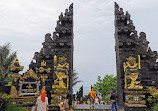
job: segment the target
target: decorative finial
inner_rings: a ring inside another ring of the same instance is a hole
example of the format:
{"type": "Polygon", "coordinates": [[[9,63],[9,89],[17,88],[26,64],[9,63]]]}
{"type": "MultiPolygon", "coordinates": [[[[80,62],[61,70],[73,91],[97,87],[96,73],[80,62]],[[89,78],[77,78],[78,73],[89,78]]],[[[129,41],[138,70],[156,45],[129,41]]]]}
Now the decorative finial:
{"type": "Polygon", "coordinates": [[[152,53],[152,51],[150,47],[148,49],[148,53],[152,53]]]}
{"type": "Polygon", "coordinates": [[[115,2],[114,1],[115,8],[119,9],[119,5],[115,2]]]}
{"type": "Polygon", "coordinates": [[[17,56],[15,60],[14,58],[14,63],[19,63],[19,59],[18,61],[17,56]]]}
{"type": "Polygon", "coordinates": [[[63,14],[62,11],[59,17],[59,19],[63,19],[63,14]]]}
{"type": "Polygon", "coordinates": [[[69,11],[72,11],[73,9],[73,2],[69,7],[69,11]]]}
{"type": "Polygon", "coordinates": [[[19,71],[23,71],[24,66],[20,66],[19,63],[19,59],[18,61],[17,56],[15,60],[14,58],[14,63],[9,66],[9,70],[15,73],[18,73],[19,71]]]}
{"type": "Polygon", "coordinates": [[[127,10],[126,12],[126,16],[128,20],[130,20],[130,16],[131,16],[128,12],[127,10]]]}
{"type": "Polygon", "coordinates": [[[43,62],[41,62],[41,66],[46,66],[46,63],[43,59],[43,62]]]}

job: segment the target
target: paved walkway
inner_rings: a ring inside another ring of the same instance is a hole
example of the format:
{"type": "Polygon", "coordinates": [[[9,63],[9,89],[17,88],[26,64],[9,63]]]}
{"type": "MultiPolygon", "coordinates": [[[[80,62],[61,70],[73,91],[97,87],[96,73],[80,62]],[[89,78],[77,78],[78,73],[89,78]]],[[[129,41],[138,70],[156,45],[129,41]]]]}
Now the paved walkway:
{"type": "MultiPolygon", "coordinates": [[[[94,109],[111,109],[111,105],[97,105],[99,106],[94,106],[94,109]]],[[[75,105],[75,107],[73,108],[78,109],[90,109],[90,106],[91,105],[75,105]]],[[[92,108],[91,109],[93,109],[93,105],[92,108]]]]}
{"type": "MultiPolygon", "coordinates": [[[[83,111],[87,110],[91,110],[94,111],[92,110],[97,111],[110,111],[112,107],[111,105],[102,105],[94,106],[94,110],[93,107],[90,109],[90,105],[75,105],[74,109],[77,111],[82,110],[83,111]]],[[[119,108],[119,111],[124,111],[124,110],[119,108]]]]}

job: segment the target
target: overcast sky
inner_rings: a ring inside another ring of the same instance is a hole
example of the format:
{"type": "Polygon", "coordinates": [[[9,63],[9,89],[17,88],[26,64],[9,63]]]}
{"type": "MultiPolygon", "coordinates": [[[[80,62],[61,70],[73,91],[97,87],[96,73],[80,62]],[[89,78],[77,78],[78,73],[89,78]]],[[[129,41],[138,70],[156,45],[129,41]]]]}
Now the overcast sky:
{"type": "MultiPolygon", "coordinates": [[[[114,29],[114,0],[0,0],[0,45],[3,45],[7,42],[11,43],[11,47],[13,51],[17,51],[17,54],[21,64],[25,67],[24,71],[28,70],[28,66],[33,57],[34,53],[41,50],[42,46],[42,42],[44,42],[44,37],[46,33],[53,33],[56,25],[56,22],[60,13],[65,11],[73,1],[74,5],[74,67],[79,75],[79,79],[85,81],[75,87],[79,87],[83,84],[86,88],[93,84],[97,81],[97,76],[103,77],[107,74],[112,75],[110,74],[116,75],[116,64],[115,53],[114,46],[115,48],[114,29]]],[[[129,12],[138,32],[144,31],[147,35],[147,38],[150,43],[151,48],[154,50],[158,50],[157,44],[158,44],[157,28],[158,26],[158,0],[115,0],[124,10],[129,12]]]]}

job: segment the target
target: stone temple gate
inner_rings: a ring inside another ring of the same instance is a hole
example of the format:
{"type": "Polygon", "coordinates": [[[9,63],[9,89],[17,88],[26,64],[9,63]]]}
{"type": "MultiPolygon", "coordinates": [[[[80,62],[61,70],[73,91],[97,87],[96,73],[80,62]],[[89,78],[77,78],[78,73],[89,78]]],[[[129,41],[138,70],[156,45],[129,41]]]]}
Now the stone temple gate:
{"type": "Polygon", "coordinates": [[[118,103],[120,106],[124,106],[126,107],[126,111],[130,110],[135,111],[144,111],[146,104],[145,97],[146,99],[145,92],[146,94],[145,87],[148,86],[158,86],[158,64],[156,60],[158,56],[156,51],[152,51],[150,47],[148,46],[149,42],[146,39],[146,35],[143,31],[138,35],[130,15],[128,12],[124,13],[122,8],[119,7],[117,3],[115,3],[115,49],[116,53],[117,73],[117,87],[118,99],[118,103]]]}
{"type": "Polygon", "coordinates": [[[45,41],[42,43],[43,47],[40,52],[35,52],[34,57],[33,56],[34,61],[31,61],[28,71],[22,75],[18,74],[20,73],[18,72],[23,70],[23,66],[19,66],[19,60],[17,59],[13,62],[15,63],[10,66],[10,69],[12,72],[11,78],[12,76],[13,81],[10,94],[12,103],[15,104],[26,106],[31,106],[35,104],[37,97],[41,92],[42,90],[46,90],[49,101],[50,106],[56,110],[56,106],[59,106],[59,103],[64,101],[67,97],[69,100],[69,105],[71,105],[72,101],[72,78],[71,78],[73,71],[73,4],[71,4],[69,8],[65,10],[65,14],[61,13],[57,22],[57,25],[53,34],[47,33],[45,36],[45,41]]]}
{"type": "MultiPolygon", "coordinates": [[[[33,59],[35,60],[30,63],[28,71],[21,76],[18,72],[23,70],[23,66],[20,66],[18,59],[15,59],[13,64],[9,67],[12,72],[11,76],[13,80],[10,93],[11,100],[10,98],[11,103],[24,106],[32,106],[35,104],[37,96],[41,93],[42,90],[46,90],[50,105],[52,110],[58,110],[59,103],[64,101],[67,97],[69,100],[69,105],[72,105],[72,84],[73,62],[73,4],[71,4],[69,8],[65,10],[65,14],[61,13],[57,22],[57,25],[53,34],[47,33],[45,36],[45,41],[42,43],[43,47],[40,52],[35,52],[33,59]]],[[[126,111],[143,111],[146,107],[146,86],[158,86],[158,64],[156,61],[158,56],[156,51],[152,51],[148,45],[149,43],[146,39],[146,35],[143,31],[138,35],[130,15],[128,12],[124,13],[122,8],[119,7],[117,3],[115,3],[115,37],[116,65],[117,63],[117,85],[118,101],[118,105],[124,107],[126,111]]]]}

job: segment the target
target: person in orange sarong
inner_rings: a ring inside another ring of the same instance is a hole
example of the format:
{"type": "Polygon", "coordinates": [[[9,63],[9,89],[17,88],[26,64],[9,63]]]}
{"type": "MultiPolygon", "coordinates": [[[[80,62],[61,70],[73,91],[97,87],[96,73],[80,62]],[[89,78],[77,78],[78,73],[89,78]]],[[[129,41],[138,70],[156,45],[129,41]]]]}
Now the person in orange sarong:
{"type": "Polygon", "coordinates": [[[90,97],[90,103],[91,101],[90,106],[91,109],[91,103],[93,106],[94,109],[94,104],[96,95],[94,89],[93,91],[93,87],[89,93],[90,97]]]}

